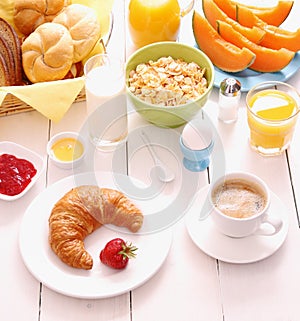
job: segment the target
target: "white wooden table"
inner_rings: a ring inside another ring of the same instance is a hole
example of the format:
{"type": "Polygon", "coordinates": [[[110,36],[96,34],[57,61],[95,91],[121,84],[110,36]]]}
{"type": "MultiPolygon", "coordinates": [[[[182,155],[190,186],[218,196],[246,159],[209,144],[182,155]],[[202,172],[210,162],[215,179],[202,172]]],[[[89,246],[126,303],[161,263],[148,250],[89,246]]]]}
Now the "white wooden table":
{"type": "MultiPolygon", "coordinates": [[[[49,185],[72,174],[70,171],[59,169],[48,161],[46,169],[34,187],[22,198],[14,202],[0,201],[0,247],[1,251],[0,276],[0,308],[2,320],[47,321],[83,320],[88,321],[112,320],[125,321],[183,320],[240,321],[296,321],[300,319],[299,305],[300,285],[300,235],[297,204],[300,204],[300,124],[298,123],[292,144],[285,154],[272,158],[264,158],[251,150],[248,143],[248,129],[246,121],[245,94],[242,98],[238,121],[232,125],[224,125],[217,120],[217,89],[214,89],[204,110],[212,122],[220,137],[225,154],[225,170],[243,170],[251,172],[261,177],[286,206],[290,225],[287,237],[281,248],[271,256],[259,262],[247,264],[231,264],[208,256],[193,243],[187,231],[183,217],[170,228],[174,231],[172,245],[166,260],[158,272],[143,285],[127,293],[110,298],[98,299],[83,299],[66,296],[51,290],[37,280],[26,268],[21,257],[18,243],[19,229],[25,211],[34,198],[49,185]]],[[[73,104],[62,121],[56,124],[34,111],[0,118],[0,141],[8,140],[21,144],[46,157],[46,144],[50,137],[60,131],[81,131],[86,115],[85,102],[73,104]]],[[[127,34],[126,13],[128,2],[119,0],[114,4],[114,29],[108,48],[108,52],[119,54],[125,59],[134,49],[127,34]]],[[[117,163],[120,172],[133,176],[147,183],[149,179],[149,170],[153,165],[150,155],[146,152],[132,157],[132,146],[130,138],[117,163]]],[[[171,163],[167,154],[163,154],[164,160],[170,162],[179,177],[186,175],[196,175],[200,188],[207,185],[214,169],[214,163],[208,171],[197,174],[188,173],[180,166],[181,154],[177,154],[179,163],[171,163]]],[[[95,170],[110,171],[115,169],[113,153],[98,153],[94,155],[95,170]]],[[[180,41],[192,43],[191,14],[183,20],[180,41]]],[[[292,13],[284,25],[293,29],[300,27],[297,15],[300,11],[300,1],[296,0],[292,13]]],[[[129,115],[130,130],[142,126],[150,126],[130,109],[129,115]]],[[[287,82],[300,89],[300,74],[299,72],[287,82]]],[[[40,227],[32,225],[33,230],[40,227]]]]}

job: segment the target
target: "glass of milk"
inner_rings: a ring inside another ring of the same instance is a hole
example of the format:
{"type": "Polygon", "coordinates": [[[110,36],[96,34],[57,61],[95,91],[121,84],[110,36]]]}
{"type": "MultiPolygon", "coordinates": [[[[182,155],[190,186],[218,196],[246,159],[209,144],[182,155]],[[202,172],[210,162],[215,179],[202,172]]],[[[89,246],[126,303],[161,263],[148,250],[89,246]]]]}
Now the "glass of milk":
{"type": "Polygon", "coordinates": [[[124,63],[120,60],[114,58],[107,54],[99,54],[90,58],[86,63],[84,67],[87,111],[89,136],[92,143],[101,151],[112,151],[126,141],[128,131],[127,118],[127,109],[125,89],[124,63]]]}

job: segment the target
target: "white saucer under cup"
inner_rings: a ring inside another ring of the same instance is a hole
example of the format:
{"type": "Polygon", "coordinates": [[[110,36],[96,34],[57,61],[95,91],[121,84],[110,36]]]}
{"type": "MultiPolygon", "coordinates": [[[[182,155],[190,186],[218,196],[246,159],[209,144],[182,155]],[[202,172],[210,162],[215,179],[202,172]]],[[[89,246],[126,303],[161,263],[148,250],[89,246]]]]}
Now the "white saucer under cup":
{"type": "Polygon", "coordinates": [[[186,215],[186,226],[189,234],[192,240],[203,252],[212,257],[228,263],[235,263],[240,264],[256,262],[264,259],[275,253],[281,246],[285,240],[288,232],[289,224],[287,209],[283,202],[280,200],[278,196],[271,192],[271,200],[269,212],[271,216],[282,218],[283,224],[281,229],[277,234],[270,236],[256,235],[240,238],[235,238],[229,237],[218,231],[214,225],[209,215],[200,216],[202,207],[205,202],[209,190],[209,186],[205,186],[198,194],[193,204],[186,215]]]}

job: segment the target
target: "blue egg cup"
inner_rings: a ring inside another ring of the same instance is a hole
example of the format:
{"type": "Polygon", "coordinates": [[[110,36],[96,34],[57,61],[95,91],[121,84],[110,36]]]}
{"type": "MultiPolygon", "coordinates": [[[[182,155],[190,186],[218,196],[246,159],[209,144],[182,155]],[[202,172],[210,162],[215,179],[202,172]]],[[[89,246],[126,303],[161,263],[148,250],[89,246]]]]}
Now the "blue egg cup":
{"type": "Polygon", "coordinates": [[[213,140],[206,148],[199,150],[193,150],[189,148],[185,145],[184,144],[181,137],[180,138],[180,147],[183,154],[184,155],[183,162],[184,167],[190,171],[196,172],[203,171],[209,166],[210,162],[210,156],[212,152],[214,144],[213,140]]]}

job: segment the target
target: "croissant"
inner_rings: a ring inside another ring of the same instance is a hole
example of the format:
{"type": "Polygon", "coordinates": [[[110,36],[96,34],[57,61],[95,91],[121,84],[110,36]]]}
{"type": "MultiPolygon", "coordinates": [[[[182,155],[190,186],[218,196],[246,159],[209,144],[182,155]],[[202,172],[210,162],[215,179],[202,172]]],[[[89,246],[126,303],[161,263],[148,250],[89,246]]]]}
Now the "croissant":
{"type": "Polygon", "coordinates": [[[90,185],[84,185],[72,189],[68,192],[54,205],[49,218],[49,242],[52,249],[57,256],[65,263],[70,266],[88,270],[92,268],[93,264],[93,257],[85,250],[84,243],[84,239],[90,234],[104,224],[111,224],[128,228],[131,232],[137,232],[143,224],[143,214],[124,194],[116,190],[90,185]]]}

